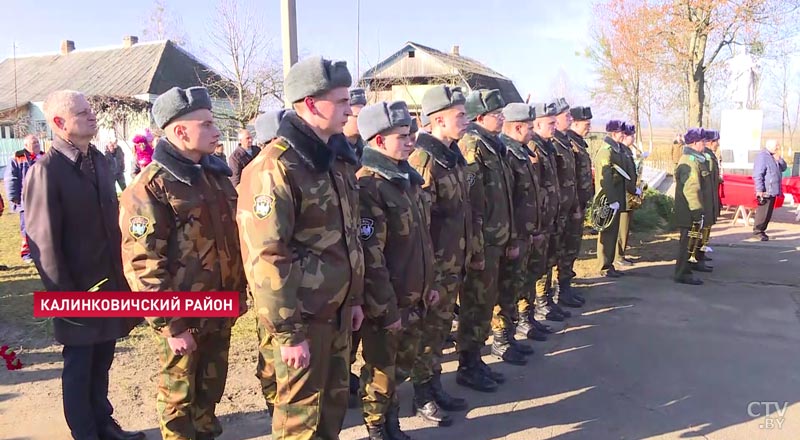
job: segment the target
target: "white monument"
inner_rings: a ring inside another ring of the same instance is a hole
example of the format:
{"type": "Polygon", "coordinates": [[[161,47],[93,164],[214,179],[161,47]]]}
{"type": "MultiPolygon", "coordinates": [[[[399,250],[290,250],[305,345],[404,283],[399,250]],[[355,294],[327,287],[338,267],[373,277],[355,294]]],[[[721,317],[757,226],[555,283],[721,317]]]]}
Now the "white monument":
{"type": "Polygon", "coordinates": [[[754,57],[746,51],[744,51],[730,59],[728,64],[731,72],[730,92],[734,109],[755,109],[757,101],[757,96],[761,67],[754,57]]]}

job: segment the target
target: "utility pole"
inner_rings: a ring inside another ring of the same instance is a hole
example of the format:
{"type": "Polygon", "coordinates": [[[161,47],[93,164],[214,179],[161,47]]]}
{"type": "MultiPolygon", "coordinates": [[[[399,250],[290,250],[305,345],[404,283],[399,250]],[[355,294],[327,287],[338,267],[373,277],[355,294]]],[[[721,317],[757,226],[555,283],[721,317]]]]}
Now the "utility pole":
{"type": "Polygon", "coordinates": [[[356,77],[360,80],[360,0],[357,0],[357,42],[356,65],[356,77]]]}
{"type": "MultiPolygon", "coordinates": [[[[283,55],[283,73],[285,78],[288,73],[291,66],[297,62],[297,35],[296,12],[296,0],[281,0],[281,19],[283,55]]],[[[284,98],[286,108],[290,107],[292,103],[286,101],[286,98],[284,98]]]]}

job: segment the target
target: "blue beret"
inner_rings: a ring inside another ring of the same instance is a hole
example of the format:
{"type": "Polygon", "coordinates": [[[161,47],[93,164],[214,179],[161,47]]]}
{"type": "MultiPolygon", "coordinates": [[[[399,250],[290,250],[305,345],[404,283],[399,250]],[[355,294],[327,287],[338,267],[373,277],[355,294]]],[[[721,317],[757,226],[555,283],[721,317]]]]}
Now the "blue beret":
{"type": "Polygon", "coordinates": [[[280,122],[287,113],[291,112],[291,110],[281,109],[277,110],[270,110],[258,116],[255,121],[256,141],[257,144],[262,144],[267,143],[277,137],[277,133],[280,122]]]}
{"type": "Polygon", "coordinates": [[[528,104],[522,103],[508,103],[503,110],[503,115],[506,122],[523,122],[535,120],[535,115],[533,109],[528,104]]]}
{"type": "Polygon", "coordinates": [[[354,88],[350,90],[350,106],[360,105],[365,106],[367,102],[365,91],[363,88],[354,88]]]}
{"type": "Polygon", "coordinates": [[[403,101],[394,101],[390,103],[382,101],[375,104],[366,106],[360,111],[357,121],[358,129],[362,137],[366,140],[370,140],[377,135],[397,127],[407,126],[411,126],[412,119],[408,109],[407,104],[403,101]]]}
{"type": "Polygon", "coordinates": [[[451,88],[445,85],[437,85],[427,90],[424,94],[421,103],[423,113],[429,116],[435,113],[452,107],[456,105],[464,105],[466,100],[460,88],[459,87],[451,88]]]}
{"type": "Polygon", "coordinates": [[[537,103],[531,106],[533,110],[534,118],[537,119],[542,117],[551,116],[555,116],[559,113],[556,112],[555,103],[537,103]]]}
{"type": "Polygon", "coordinates": [[[636,129],[635,125],[627,122],[624,122],[622,128],[623,133],[626,135],[631,136],[635,135],[636,131],[636,129]]]}
{"type": "Polygon", "coordinates": [[[556,99],[553,104],[554,104],[555,110],[557,115],[567,111],[571,108],[570,107],[565,98],[561,97],[556,99]]]}
{"type": "Polygon", "coordinates": [[[720,139],[720,135],[719,131],[715,130],[705,130],[705,140],[708,141],[717,141],[720,139]]]}
{"type": "Polygon", "coordinates": [[[502,108],[506,105],[498,89],[486,90],[488,89],[481,89],[479,90],[474,90],[467,96],[465,104],[466,115],[468,120],[475,120],[479,115],[483,115],[502,108]]]}
{"type": "Polygon", "coordinates": [[[345,61],[333,61],[325,59],[320,56],[312,56],[299,61],[290,68],[284,81],[284,92],[288,101],[294,103],[311,96],[318,96],[336,88],[344,87],[349,88],[352,82],[352,78],[345,61]]]}
{"type": "Polygon", "coordinates": [[[622,132],[624,123],[622,121],[618,120],[611,120],[607,122],[606,127],[606,132],[610,133],[617,132],[622,132]]]}
{"type": "Polygon", "coordinates": [[[684,136],[684,140],[685,144],[693,144],[697,142],[703,141],[705,137],[705,131],[701,128],[689,128],[684,136]]]}
{"type": "Polygon", "coordinates": [[[163,129],[171,122],[179,117],[200,109],[212,110],[212,106],[211,99],[205,87],[191,87],[186,89],[182,89],[178,87],[174,87],[157,97],[151,110],[154,121],[159,128],[163,129]]]}
{"type": "Polygon", "coordinates": [[[573,107],[570,109],[570,113],[573,119],[577,121],[590,120],[593,118],[592,112],[590,107],[573,107]]]}

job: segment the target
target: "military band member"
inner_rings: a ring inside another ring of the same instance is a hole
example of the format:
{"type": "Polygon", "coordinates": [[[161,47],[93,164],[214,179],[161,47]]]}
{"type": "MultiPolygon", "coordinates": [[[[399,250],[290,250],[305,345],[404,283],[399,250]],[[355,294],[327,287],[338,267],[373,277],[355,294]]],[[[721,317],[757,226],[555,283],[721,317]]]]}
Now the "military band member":
{"type": "Polygon", "coordinates": [[[538,170],[531,161],[531,153],[527,145],[532,136],[532,123],[535,117],[532,107],[523,103],[509,103],[503,110],[504,123],[500,139],[507,150],[507,159],[513,182],[512,189],[513,221],[516,232],[515,244],[520,248],[520,254],[518,258],[501,267],[501,295],[509,291],[511,301],[499,301],[494,311],[494,320],[502,320],[506,322],[516,322],[516,333],[522,337],[542,341],[547,339],[545,335],[547,329],[533,318],[530,308],[521,313],[517,313],[517,303],[529,288],[530,279],[527,266],[534,241],[541,240],[541,230],[539,220],[539,203],[545,200],[540,200],[539,189],[540,184],[538,170]]]}
{"type": "MultiPolygon", "coordinates": [[[[595,191],[591,157],[588,149],[588,145],[584,138],[591,132],[591,123],[592,115],[590,107],[573,107],[569,110],[573,120],[567,135],[572,145],[576,161],[577,192],[579,213],[579,217],[572,217],[569,223],[570,237],[578,239],[573,242],[567,244],[567,257],[572,276],[576,276],[574,269],[574,265],[581,248],[586,213],[595,191]]],[[[585,300],[581,294],[573,291],[573,297],[584,304],[585,300]]]]}
{"type": "Polygon", "coordinates": [[[407,379],[418,353],[422,334],[422,319],[428,304],[435,305],[439,293],[432,289],[433,277],[433,251],[429,227],[429,196],[421,188],[424,179],[408,164],[407,159],[415,144],[410,130],[413,121],[404,101],[389,102],[382,102],[362,108],[358,121],[359,129],[368,144],[362,157],[362,167],[358,173],[360,191],[361,223],[360,235],[365,253],[365,281],[364,298],[365,320],[360,331],[362,336],[364,365],[361,371],[361,390],[363,414],[370,439],[410,439],[399,428],[399,401],[395,386],[407,379]]]}
{"type": "MultiPolygon", "coordinates": [[[[675,171],[676,182],[675,203],[675,220],[680,232],[679,247],[674,279],[678,283],[693,285],[702,285],[703,281],[692,276],[692,269],[689,261],[692,250],[690,246],[690,231],[700,234],[706,216],[710,211],[706,204],[706,188],[712,184],[711,177],[707,170],[706,165],[704,134],[701,128],[693,128],[688,130],[684,137],[686,144],[675,171]]],[[[696,240],[692,247],[697,245],[696,240]]]]}
{"type": "Polygon", "coordinates": [[[555,101],[556,111],[556,124],[552,142],[555,148],[555,155],[559,185],[559,211],[557,220],[559,231],[556,241],[557,245],[557,260],[554,275],[555,280],[558,284],[559,296],[558,304],[569,307],[579,308],[584,304],[579,298],[574,296],[574,292],[571,287],[571,281],[574,276],[572,269],[572,264],[575,260],[570,257],[569,250],[575,248],[577,243],[582,239],[582,229],[578,232],[574,226],[575,220],[581,217],[577,191],[577,164],[575,152],[567,134],[572,122],[572,118],[569,105],[564,98],[560,98],[555,101]]]}
{"type": "MultiPolygon", "coordinates": [[[[212,155],[221,133],[214,124],[211,100],[204,87],[182,89],[174,87],[157,98],[152,109],[154,121],[165,133],[156,146],[151,164],[143,170],[121,196],[120,226],[123,230],[122,251],[125,275],[133,291],[167,292],[172,291],[240,291],[240,314],[246,311],[246,286],[235,219],[237,194],[230,180],[231,170],[222,160],[212,155]]],[[[236,318],[208,318],[154,317],[147,320],[159,335],[161,367],[157,398],[161,433],[164,439],[212,439],[221,436],[222,428],[214,409],[223,395],[227,373],[231,330],[236,318]]]]}
{"type": "Polygon", "coordinates": [[[472,236],[472,224],[465,168],[466,163],[458,148],[457,142],[464,134],[467,123],[464,106],[465,99],[460,89],[441,85],[426,90],[422,100],[422,111],[430,119],[431,133],[419,132],[416,149],[409,157],[409,162],[425,181],[423,188],[431,198],[431,235],[434,251],[434,276],[433,289],[439,292],[440,298],[436,306],[429,308],[423,324],[423,342],[412,373],[414,388],[413,405],[416,413],[428,421],[439,424],[451,422],[447,412],[466,409],[467,405],[465,400],[451,396],[444,391],[441,382],[441,365],[442,347],[453,323],[453,309],[463,282],[465,267],[469,260],[471,250],[468,246],[468,238],[472,236]]]}
{"type": "MultiPolygon", "coordinates": [[[[720,136],[718,131],[714,130],[704,130],[705,149],[704,154],[707,160],[708,168],[710,172],[711,187],[708,193],[712,202],[711,219],[708,224],[704,224],[703,235],[703,243],[706,244],[710,239],[711,228],[719,217],[721,212],[720,187],[722,184],[722,176],[720,168],[720,162],[717,153],[719,149],[719,142],[720,136]]],[[[698,260],[704,263],[704,266],[713,269],[713,267],[707,262],[713,260],[708,256],[708,252],[701,248],[698,252],[698,260]]]]}
{"type": "Polygon", "coordinates": [[[624,274],[617,270],[614,265],[619,229],[619,212],[626,210],[626,183],[632,178],[625,172],[623,152],[621,143],[625,135],[622,121],[612,120],[606,124],[607,135],[604,139],[604,144],[597,152],[594,160],[595,166],[595,187],[604,193],[607,198],[610,209],[614,211],[613,219],[609,227],[599,233],[597,245],[597,255],[599,268],[603,276],[613,278],[620,277],[624,274]]]}
{"type": "MultiPolygon", "coordinates": [[[[622,152],[623,163],[623,168],[630,178],[625,180],[626,201],[633,197],[641,197],[642,193],[641,189],[637,187],[638,176],[633,146],[635,140],[636,126],[627,122],[622,124],[624,136],[620,144],[620,149],[622,152]]],[[[627,258],[625,254],[628,244],[630,233],[630,226],[633,214],[631,207],[626,205],[627,209],[619,211],[619,233],[617,241],[617,253],[615,263],[621,266],[630,266],[633,264],[631,260],[627,258]]]]}
{"type": "Polygon", "coordinates": [[[272,347],[277,385],[277,394],[272,422],[272,436],[276,439],[338,438],[347,407],[349,360],[351,330],[357,330],[362,322],[363,256],[359,239],[358,203],[351,198],[356,184],[341,162],[354,167],[359,162],[341,132],[351,112],[349,101],[350,74],[345,63],[313,56],[297,62],[289,71],[284,84],[286,96],[295,111],[284,116],[278,129],[278,137],[244,171],[239,189],[240,195],[237,213],[244,265],[258,318],[268,331],[261,349],[272,347]]]}

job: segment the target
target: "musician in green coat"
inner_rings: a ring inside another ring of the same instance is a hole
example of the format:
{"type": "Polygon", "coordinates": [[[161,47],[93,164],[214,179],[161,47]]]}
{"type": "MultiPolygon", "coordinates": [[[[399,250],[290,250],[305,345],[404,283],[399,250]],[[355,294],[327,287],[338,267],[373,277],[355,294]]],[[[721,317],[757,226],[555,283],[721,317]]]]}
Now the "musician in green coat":
{"type": "Polygon", "coordinates": [[[689,261],[692,254],[692,248],[699,247],[697,238],[690,240],[690,233],[699,235],[702,230],[702,225],[707,213],[705,188],[707,192],[711,182],[704,153],[705,143],[703,130],[698,128],[688,129],[684,137],[686,144],[674,174],[676,182],[675,203],[675,223],[680,232],[679,250],[676,265],[674,280],[679,283],[694,285],[701,285],[703,281],[692,276],[692,269],[689,261]]]}
{"type": "MultiPolygon", "coordinates": [[[[597,248],[598,261],[602,275],[606,277],[617,278],[624,274],[614,267],[617,240],[619,231],[619,212],[626,210],[626,181],[632,178],[624,171],[624,161],[621,142],[625,135],[623,129],[624,122],[617,120],[612,120],[607,123],[606,128],[607,135],[604,140],[604,144],[598,151],[594,159],[595,167],[595,187],[606,196],[609,208],[613,210],[614,216],[610,225],[599,233],[597,248]]],[[[595,206],[599,198],[595,196],[595,206]]]]}

